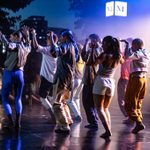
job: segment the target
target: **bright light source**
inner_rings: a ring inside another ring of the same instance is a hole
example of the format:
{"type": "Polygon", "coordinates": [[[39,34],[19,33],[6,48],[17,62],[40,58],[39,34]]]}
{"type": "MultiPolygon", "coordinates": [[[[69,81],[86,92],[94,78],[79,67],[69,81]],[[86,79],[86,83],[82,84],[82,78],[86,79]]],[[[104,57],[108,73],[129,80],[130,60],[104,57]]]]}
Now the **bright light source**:
{"type": "Polygon", "coordinates": [[[126,17],[127,15],[127,2],[117,1],[109,1],[111,2],[107,2],[106,5],[105,14],[106,12],[106,17],[113,16],[121,16],[126,17]]]}
{"type": "Polygon", "coordinates": [[[115,16],[122,16],[126,17],[127,15],[127,2],[115,1],[115,16]]]}
{"type": "Polygon", "coordinates": [[[110,1],[112,2],[107,2],[106,5],[106,10],[105,8],[106,12],[105,10],[106,16],[106,17],[111,16],[115,15],[114,14],[114,1],[110,1]]]}

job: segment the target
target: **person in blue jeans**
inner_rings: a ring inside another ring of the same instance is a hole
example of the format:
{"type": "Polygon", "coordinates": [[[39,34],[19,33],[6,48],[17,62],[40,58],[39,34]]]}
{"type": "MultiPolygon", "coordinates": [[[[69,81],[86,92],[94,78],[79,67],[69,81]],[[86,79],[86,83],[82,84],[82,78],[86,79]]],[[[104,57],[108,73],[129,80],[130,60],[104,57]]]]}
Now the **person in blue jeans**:
{"type": "Polygon", "coordinates": [[[30,45],[29,34],[29,30],[27,27],[23,27],[22,30],[19,30],[15,32],[12,34],[13,38],[13,41],[9,42],[8,42],[5,37],[1,32],[0,34],[2,41],[4,41],[7,46],[7,57],[4,63],[5,68],[4,71],[2,79],[2,104],[5,112],[8,118],[8,123],[5,127],[12,129],[14,126],[16,130],[17,129],[20,129],[21,125],[20,124],[21,120],[22,108],[22,93],[24,85],[24,81],[23,70],[24,64],[25,66],[27,56],[31,49],[30,45]],[[9,95],[12,85],[14,89],[14,92],[15,108],[16,114],[16,121],[14,125],[14,123],[12,115],[12,110],[11,106],[9,102],[9,95]]]}

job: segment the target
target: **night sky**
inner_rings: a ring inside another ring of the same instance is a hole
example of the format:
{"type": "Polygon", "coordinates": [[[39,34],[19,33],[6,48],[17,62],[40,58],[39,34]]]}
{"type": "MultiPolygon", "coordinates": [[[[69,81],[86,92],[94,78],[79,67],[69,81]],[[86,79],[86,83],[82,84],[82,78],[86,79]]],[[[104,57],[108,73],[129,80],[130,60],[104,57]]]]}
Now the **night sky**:
{"type": "Polygon", "coordinates": [[[74,12],[70,11],[69,10],[69,4],[68,0],[34,0],[30,5],[23,9],[12,15],[22,15],[22,19],[25,19],[30,16],[35,15],[45,16],[45,18],[48,22],[49,23],[49,27],[58,27],[69,28],[74,31],[79,39],[85,39],[88,35],[92,33],[96,33],[100,35],[101,38],[107,35],[112,35],[121,38],[136,37],[140,37],[144,39],[146,46],[146,47],[150,48],[149,38],[150,34],[150,29],[149,31],[150,23],[150,0],[119,0],[128,2],[128,16],[126,17],[105,17],[105,3],[111,0],[97,0],[93,1],[91,0],[87,0],[87,2],[93,2],[91,3],[97,2],[97,5],[89,9],[92,11],[89,11],[88,8],[83,8],[86,10],[85,13],[86,18],[84,28],[77,30],[74,29],[74,23],[77,18],[75,18],[74,12]],[[95,9],[98,11],[97,15],[90,13],[95,9]]]}
{"type": "Polygon", "coordinates": [[[74,19],[75,21],[74,13],[70,11],[69,10],[69,4],[68,0],[34,0],[32,3],[25,8],[20,10],[16,13],[12,13],[12,15],[22,15],[22,19],[25,19],[30,16],[34,15],[45,16],[45,18],[48,22],[50,27],[62,27],[69,28],[73,29],[74,25],[74,19]]]}

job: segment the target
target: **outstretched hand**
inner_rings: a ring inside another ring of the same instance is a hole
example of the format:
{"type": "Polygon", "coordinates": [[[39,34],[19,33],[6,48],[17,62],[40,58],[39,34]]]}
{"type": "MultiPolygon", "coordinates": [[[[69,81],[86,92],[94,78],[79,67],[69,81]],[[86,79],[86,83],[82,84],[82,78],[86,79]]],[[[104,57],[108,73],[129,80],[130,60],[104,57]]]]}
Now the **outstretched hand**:
{"type": "Polygon", "coordinates": [[[29,27],[28,26],[24,26],[20,29],[22,29],[22,33],[27,37],[29,37],[29,27]]]}
{"type": "Polygon", "coordinates": [[[49,31],[47,34],[48,38],[49,36],[51,40],[54,44],[58,42],[58,38],[56,34],[52,31],[49,31]]]}
{"type": "Polygon", "coordinates": [[[53,38],[54,32],[53,31],[49,31],[47,34],[47,36],[53,38]]]}
{"type": "Polygon", "coordinates": [[[32,27],[31,32],[32,36],[36,36],[36,34],[37,34],[35,29],[33,28],[32,27]]]}

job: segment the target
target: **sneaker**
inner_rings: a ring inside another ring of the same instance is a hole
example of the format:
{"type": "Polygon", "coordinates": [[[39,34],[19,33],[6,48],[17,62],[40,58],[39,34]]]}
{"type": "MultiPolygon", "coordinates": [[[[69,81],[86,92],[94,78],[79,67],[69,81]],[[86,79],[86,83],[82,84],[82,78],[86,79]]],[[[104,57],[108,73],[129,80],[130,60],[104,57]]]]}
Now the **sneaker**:
{"type": "Polygon", "coordinates": [[[58,127],[57,125],[57,128],[55,130],[56,133],[62,133],[69,134],[70,132],[70,128],[68,127],[60,126],[58,127]]]}
{"type": "Polygon", "coordinates": [[[106,139],[108,138],[113,134],[110,132],[106,132],[104,133],[99,137],[106,139]]]}
{"type": "Polygon", "coordinates": [[[136,134],[140,131],[144,129],[145,129],[145,125],[142,123],[137,124],[136,126],[132,131],[132,133],[136,134]]]}
{"type": "Polygon", "coordinates": [[[67,120],[70,127],[73,123],[73,122],[72,118],[67,118],[67,120]]]}
{"type": "Polygon", "coordinates": [[[3,119],[2,122],[2,129],[7,130],[13,130],[15,126],[14,127],[14,123],[9,121],[10,120],[3,119]]]}
{"type": "Polygon", "coordinates": [[[15,126],[13,125],[15,124],[3,123],[2,125],[2,129],[7,130],[13,130],[15,126]]]}
{"type": "Polygon", "coordinates": [[[69,134],[70,132],[70,130],[67,130],[57,129],[56,128],[55,133],[60,133],[69,134]]]}

